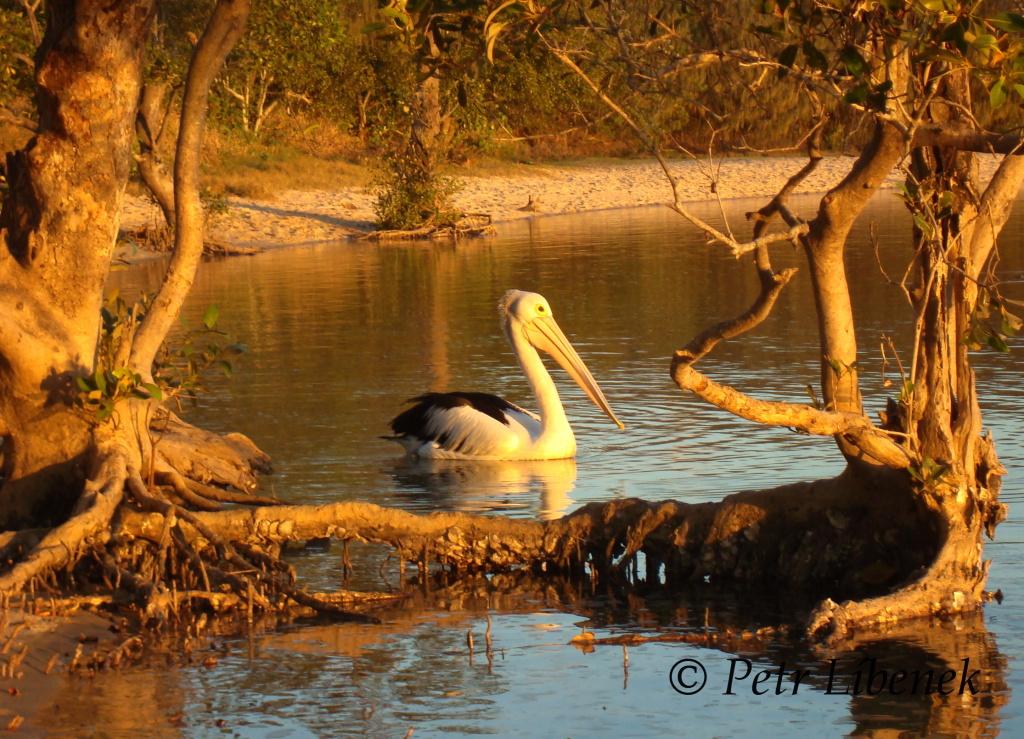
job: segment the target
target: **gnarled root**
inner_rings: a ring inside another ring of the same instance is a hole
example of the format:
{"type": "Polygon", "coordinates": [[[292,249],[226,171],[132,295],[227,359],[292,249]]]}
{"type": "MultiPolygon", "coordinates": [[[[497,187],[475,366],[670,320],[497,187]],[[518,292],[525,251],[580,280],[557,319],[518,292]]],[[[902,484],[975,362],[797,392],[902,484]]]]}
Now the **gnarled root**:
{"type": "MultiPolygon", "coordinates": [[[[915,493],[898,473],[868,481],[849,471],[834,479],[728,496],[718,503],[649,502],[633,499],[590,504],[562,519],[546,522],[446,513],[421,516],[358,502],[301,507],[245,495],[268,460],[243,436],[218,437],[199,432],[168,413],[157,419],[149,481],[114,432],[98,432],[97,470],[75,514],[66,524],[44,535],[23,560],[0,579],[0,588],[13,593],[32,580],[78,562],[78,575],[105,578],[111,590],[132,593],[150,618],[165,620],[170,609],[201,600],[214,607],[275,612],[301,606],[340,619],[367,620],[330,598],[308,594],[296,587],[294,571],[279,558],[287,542],[332,537],[347,542],[375,542],[390,545],[402,562],[416,563],[424,574],[437,565],[452,572],[501,572],[522,568],[625,583],[641,580],[670,585],[730,581],[785,590],[822,600],[806,633],[816,639],[841,637],[857,626],[875,626],[899,619],[970,610],[981,602],[986,565],[978,560],[977,534],[984,521],[955,528],[943,509],[954,497],[915,493]],[[183,600],[181,592],[207,593],[183,600]]],[[[10,540],[30,543],[28,535],[10,540]]]]}
{"type": "Polygon", "coordinates": [[[221,510],[223,503],[269,506],[282,505],[282,501],[250,495],[260,471],[269,471],[269,458],[241,434],[218,436],[195,429],[168,412],[158,412],[153,422],[155,433],[141,433],[151,415],[146,401],[132,401],[119,408],[118,423],[98,426],[93,431],[94,469],[69,520],[51,530],[36,529],[8,533],[0,543],[3,554],[16,563],[0,577],[0,593],[13,594],[35,584],[58,587],[57,574],[103,579],[111,591],[134,594],[149,619],[164,620],[171,611],[201,600],[218,609],[231,607],[268,612],[297,609],[325,614],[337,620],[374,620],[345,608],[354,598],[319,597],[295,588],[295,572],[278,557],[280,546],[254,546],[244,541],[231,541],[212,531],[189,509],[221,510]],[[143,510],[161,516],[160,530],[149,540],[125,534],[120,521],[143,510]],[[151,485],[144,480],[138,466],[146,463],[148,455],[151,485]]]}

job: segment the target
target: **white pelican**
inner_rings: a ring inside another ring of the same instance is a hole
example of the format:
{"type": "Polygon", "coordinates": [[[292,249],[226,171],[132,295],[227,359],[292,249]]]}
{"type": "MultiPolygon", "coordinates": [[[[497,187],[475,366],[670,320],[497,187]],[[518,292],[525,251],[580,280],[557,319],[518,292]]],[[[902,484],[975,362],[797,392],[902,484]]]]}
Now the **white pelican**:
{"type": "Polygon", "coordinates": [[[390,424],[395,436],[390,438],[398,442],[413,456],[452,459],[519,460],[562,459],[574,457],[576,442],[554,384],[536,349],[546,351],[562,366],[597,406],[622,429],[624,425],[615,417],[599,387],[556,323],[547,300],[539,294],[509,289],[498,303],[502,327],[538,403],[539,416],[493,395],[473,392],[428,393],[411,400],[415,405],[395,417],[390,424]]]}

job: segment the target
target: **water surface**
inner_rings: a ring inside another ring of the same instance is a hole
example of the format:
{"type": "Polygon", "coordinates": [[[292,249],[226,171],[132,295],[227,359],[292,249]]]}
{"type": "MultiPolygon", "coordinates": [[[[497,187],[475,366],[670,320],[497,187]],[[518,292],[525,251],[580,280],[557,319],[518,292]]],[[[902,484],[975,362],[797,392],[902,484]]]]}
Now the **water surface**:
{"type": "MultiPolygon", "coordinates": [[[[232,379],[212,378],[211,393],[189,417],[204,428],[246,433],[275,459],[276,474],[265,483],[279,496],[302,503],[360,500],[417,511],[456,510],[536,518],[557,517],[586,503],[627,496],[707,502],[736,491],[836,475],[843,466],[831,440],[752,425],[680,392],[668,378],[669,356],[704,327],[742,312],[757,292],[751,264],[737,261],[664,208],[648,208],[544,218],[503,225],[497,238],[450,244],[318,244],[202,265],[186,313],[193,326],[211,302],[220,307],[221,327],[248,348],[232,379]],[[527,386],[497,325],[496,302],[509,287],[541,292],[627,428],[620,432],[557,367],[553,371],[579,444],[575,461],[427,465],[402,459],[399,446],[380,438],[405,400],[428,390],[481,390],[534,408],[527,386]]],[[[927,698],[881,699],[824,694],[821,685],[795,695],[724,695],[720,685],[697,696],[679,696],[668,684],[668,669],[683,657],[704,661],[712,681],[723,681],[736,654],[681,644],[651,644],[628,649],[604,646],[589,654],[566,644],[585,622],[600,636],[632,630],[692,628],[700,624],[711,589],[674,598],[658,594],[625,603],[609,592],[494,596],[484,586],[390,614],[382,628],[300,625],[225,644],[218,667],[145,674],[169,703],[189,716],[184,726],[167,730],[189,736],[331,736],[345,733],[396,736],[440,733],[549,736],[646,735],[751,736],[797,731],[823,736],[884,730],[919,736],[956,733],[927,698]],[[479,650],[489,613],[495,650],[489,662],[479,650]],[[476,633],[477,652],[468,655],[466,631],[476,633]]],[[[977,736],[1024,728],[1020,686],[1024,675],[1020,561],[1024,557],[1019,506],[1024,490],[1023,395],[1021,352],[975,355],[984,410],[1008,473],[1002,495],[1012,512],[986,551],[994,560],[989,583],[1009,596],[986,610],[982,634],[960,648],[988,655],[989,703],[968,729],[977,736]]],[[[881,193],[853,234],[850,262],[865,401],[873,413],[900,382],[892,353],[883,367],[881,345],[906,346],[912,315],[901,292],[880,277],[879,260],[890,275],[902,273],[910,224],[894,194],[881,193]],[[872,249],[868,220],[880,223],[879,259],[872,249]]],[[[764,399],[803,402],[818,384],[817,335],[806,269],[800,270],[766,322],[740,339],[723,343],[699,367],[715,379],[764,399]]],[[[302,578],[315,589],[340,585],[340,547],[296,559],[302,578]]],[[[782,645],[748,655],[761,670],[787,662],[821,671],[823,657],[782,645]]],[[[915,669],[922,653],[906,638],[864,652],[915,669]]],[[[1003,240],[1002,275],[1024,271],[1020,217],[1003,240]]],[[[377,553],[366,553],[359,584],[381,590],[377,553]]],[[[126,296],[152,277],[153,268],[142,267],[117,278],[126,296]]],[[[783,245],[774,250],[774,267],[802,266],[801,254],[783,245]]],[[[730,223],[745,232],[742,214],[761,202],[729,202],[730,223]]],[[[715,604],[751,618],[758,625],[753,603],[715,604]]],[[[717,209],[700,206],[697,215],[722,224],[717,209]]],[[[817,198],[797,199],[796,207],[810,213],[817,198]]],[[[62,731],[83,725],[64,714],[62,731]]],[[[1024,300],[1019,285],[1008,285],[1006,294],[1024,300]]],[[[106,691],[100,678],[80,690],[106,691]]]]}

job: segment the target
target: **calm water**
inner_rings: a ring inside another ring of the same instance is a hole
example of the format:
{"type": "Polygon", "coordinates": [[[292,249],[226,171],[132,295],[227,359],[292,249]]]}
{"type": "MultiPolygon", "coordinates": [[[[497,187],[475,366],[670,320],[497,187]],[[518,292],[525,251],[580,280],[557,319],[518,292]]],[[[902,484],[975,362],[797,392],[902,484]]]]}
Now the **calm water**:
{"type": "MultiPolygon", "coordinates": [[[[745,308],[756,292],[754,271],[703,240],[670,211],[656,208],[537,219],[503,226],[497,238],[458,244],[333,244],[291,248],[202,265],[187,313],[194,324],[210,302],[220,305],[221,326],[248,348],[231,380],[214,379],[213,392],[190,417],[203,427],[244,432],[275,459],[276,474],[264,483],[281,497],[309,504],[352,498],[418,511],[455,510],[539,518],[557,517],[586,503],[624,496],[706,502],[735,491],[835,475],[843,468],[832,441],[751,425],[681,393],[667,377],[669,357],[698,331],[745,308]],[[407,462],[396,445],[379,438],[406,399],[427,390],[486,390],[532,408],[529,390],[497,325],[495,301],[510,286],[542,293],[627,428],[619,432],[557,368],[555,375],[580,447],[575,461],[431,466],[407,462]]],[[[992,687],[983,710],[918,698],[856,698],[823,692],[823,656],[783,645],[760,652],[710,650],[674,642],[633,647],[601,646],[589,654],[566,644],[587,620],[598,636],[699,626],[706,606],[740,624],[760,624],[752,603],[717,601],[711,587],[678,598],[573,592],[569,587],[496,597],[481,582],[387,613],[384,626],[298,626],[223,643],[224,655],[214,669],[138,670],[78,684],[79,698],[98,698],[100,715],[87,720],[69,703],[53,721],[65,733],[90,723],[129,733],[140,729],[193,736],[327,736],[345,733],[396,736],[441,733],[556,736],[761,735],[795,731],[823,736],[904,730],[906,736],[1024,731],[1024,610],[1020,601],[1024,475],[1022,354],[978,354],[976,358],[986,417],[1008,470],[1002,497],[1013,509],[986,551],[994,561],[988,585],[1008,598],[987,608],[982,626],[926,629],[860,651],[895,668],[926,669],[921,656],[941,642],[947,658],[983,659],[992,687]],[[757,669],[806,666],[818,682],[795,695],[723,695],[731,657],[749,656],[757,669]],[[684,657],[703,662],[710,686],[698,696],[679,696],[668,684],[669,667],[684,657]],[[154,696],[141,713],[116,708],[122,679],[154,696]],[[486,614],[490,614],[495,651],[489,663],[483,651],[486,614]],[[184,727],[172,728],[166,717],[184,711],[184,727]],[[476,633],[477,652],[467,653],[466,630],[476,633]]],[[[750,335],[722,345],[699,366],[713,378],[766,399],[806,401],[805,385],[817,386],[817,337],[805,269],[790,285],[769,320],[750,335]]],[[[865,220],[855,232],[851,259],[866,404],[873,411],[884,407],[884,380],[897,378],[892,365],[883,373],[879,348],[886,335],[902,346],[912,317],[900,293],[880,279],[865,220]]],[[[881,259],[891,274],[899,274],[910,225],[894,195],[881,194],[868,216],[881,224],[881,259]]],[[[316,589],[340,584],[340,547],[296,559],[302,578],[316,589]]],[[[1024,271],[1021,220],[1004,239],[1002,273],[1024,271]]],[[[361,587],[384,590],[374,551],[356,557],[361,587]]],[[[118,277],[126,295],[152,277],[145,266],[118,277]]],[[[800,254],[778,246],[774,266],[801,265],[800,254]]],[[[730,203],[734,229],[755,202],[730,203]]],[[[1022,300],[1024,291],[1013,284],[1006,294],[1022,300]]],[[[797,202],[810,213],[816,198],[797,202]]]]}

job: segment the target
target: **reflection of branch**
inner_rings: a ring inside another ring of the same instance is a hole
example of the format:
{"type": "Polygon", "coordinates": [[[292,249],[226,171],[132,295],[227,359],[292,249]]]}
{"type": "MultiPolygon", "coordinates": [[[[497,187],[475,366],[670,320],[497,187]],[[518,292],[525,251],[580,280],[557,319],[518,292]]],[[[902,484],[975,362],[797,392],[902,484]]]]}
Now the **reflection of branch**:
{"type": "Polygon", "coordinates": [[[693,392],[707,402],[748,420],[767,425],[790,427],[808,434],[828,436],[841,435],[872,458],[894,469],[908,468],[913,461],[905,450],[897,444],[883,431],[875,427],[866,417],[859,413],[823,411],[808,405],[764,401],[753,398],[731,388],[714,382],[692,368],[684,352],[677,352],[673,360],[671,375],[680,388],[693,392]]]}

